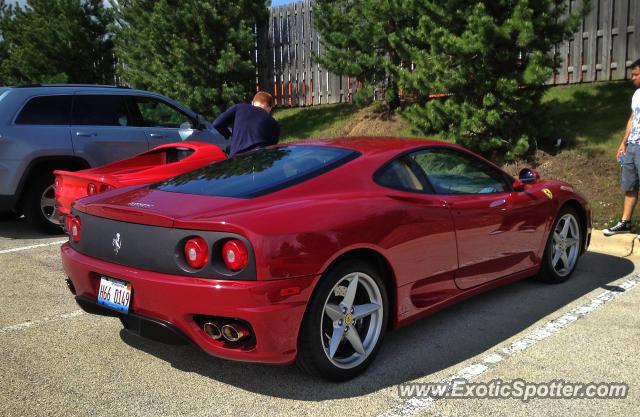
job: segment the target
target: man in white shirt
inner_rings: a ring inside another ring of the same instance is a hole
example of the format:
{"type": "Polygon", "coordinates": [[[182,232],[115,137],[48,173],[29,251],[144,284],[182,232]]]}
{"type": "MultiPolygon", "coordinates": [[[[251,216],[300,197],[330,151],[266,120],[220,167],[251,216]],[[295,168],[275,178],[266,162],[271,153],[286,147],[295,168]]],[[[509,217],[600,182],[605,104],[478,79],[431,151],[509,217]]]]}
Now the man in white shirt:
{"type": "Polygon", "coordinates": [[[632,75],[631,80],[637,89],[633,95],[631,108],[632,112],[628,120],[625,134],[617,151],[616,157],[622,166],[621,173],[621,189],[625,193],[622,218],[617,224],[602,231],[605,236],[609,236],[620,233],[628,233],[631,229],[631,219],[637,202],[640,177],[640,59],[631,64],[632,75]]]}

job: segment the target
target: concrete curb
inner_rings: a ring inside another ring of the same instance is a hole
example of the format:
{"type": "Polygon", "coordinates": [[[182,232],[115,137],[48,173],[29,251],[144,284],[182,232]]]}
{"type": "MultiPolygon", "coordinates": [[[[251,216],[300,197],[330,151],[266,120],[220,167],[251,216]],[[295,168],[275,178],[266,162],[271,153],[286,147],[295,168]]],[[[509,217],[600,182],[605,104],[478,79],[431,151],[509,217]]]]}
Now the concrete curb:
{"type": "Polygon", "coordinates": [[[638,256],[640,252],[640,242],[635,243],[640,237],[640,235],[632,234],[620,234],[607,237],[599,230],[594,229],[592,232],[591,241],[588,250],[594,252],[606,253],[607,254],[622,257],[638,256]]]}

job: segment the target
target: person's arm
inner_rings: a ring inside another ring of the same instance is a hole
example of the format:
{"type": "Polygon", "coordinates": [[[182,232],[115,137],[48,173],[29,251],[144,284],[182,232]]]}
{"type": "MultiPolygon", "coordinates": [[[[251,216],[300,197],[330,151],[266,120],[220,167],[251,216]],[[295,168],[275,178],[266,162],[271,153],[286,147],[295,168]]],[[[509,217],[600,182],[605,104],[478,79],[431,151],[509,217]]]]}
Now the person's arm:
{"type": "Polygon", "coordinates": [[[617,151],[616,158],[617,159],[618,159],[623,155],[626,153],[627,142],[629,135],[630,135],[633,123],[634,116],[633,112],[632,112],[628,120],[626,129],[625,134],[621,142],[617,151]]]}
{"type": "Polygon", "coordinates": [[[237,109],[237,105],[234,105],[228,109],[217,117],[213,122],[213,127],[217,130],[227,139],[231,138],[232,133],[229,128],[233,126],[237,109]]]}

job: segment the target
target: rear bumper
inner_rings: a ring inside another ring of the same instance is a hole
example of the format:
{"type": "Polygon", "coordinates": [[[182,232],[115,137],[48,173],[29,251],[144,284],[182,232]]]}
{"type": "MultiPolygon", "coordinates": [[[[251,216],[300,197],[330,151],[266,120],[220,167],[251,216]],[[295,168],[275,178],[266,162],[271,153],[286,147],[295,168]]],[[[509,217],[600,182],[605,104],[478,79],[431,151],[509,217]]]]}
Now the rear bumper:
{"type": "Polygon", "coordinates": [[[105,262],[82,254],[65,244],[60,247],[64,270],[72,282],[77,301],[85,311],[100,314],[112,314],[119,317],[127,329],[144,337],[176,344],[192,342],[211,355],[233,360],[279,364],[289,364],[295,360],[298,333],[308,300],[319,276],[271,281],[238,281],[207,279],[156,273],[105,262]],[[207,336],[196,320],[194,316],[218,316],[242,320],[250,324],[256,342],[248,347],[231,346],[227,343],[207,336]],[[132,286],[132,299],[129,313],[124,315],[95,304],[101,275],[130,282],[132,286]]]}
{"type": "Polygon", "coordinates": [[[183,345],[190,344],[191,340],[181,331],[170,323],[139,315],[134,313],[122,314],[98,304],[94,301],[83,297],[76,297],[76,301],[81,308],[86,312],[92,314],[111,316],[119,316],[121,322],[126,329],[131,332],[140,336],[167,344],[178,345],[183,345]]]}

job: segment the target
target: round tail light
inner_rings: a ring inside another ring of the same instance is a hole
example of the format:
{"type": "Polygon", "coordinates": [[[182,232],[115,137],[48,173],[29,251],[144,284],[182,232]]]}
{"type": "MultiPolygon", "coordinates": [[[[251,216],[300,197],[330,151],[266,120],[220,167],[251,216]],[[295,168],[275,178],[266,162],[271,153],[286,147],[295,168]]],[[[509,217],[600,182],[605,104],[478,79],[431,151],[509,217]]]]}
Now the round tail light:
{"type": "Polygon", "coordinates": [[[185,257],[188,265],[195,269],[199,269],[203,267],[208,262],[209,256],[209,251],[208,246],[205,240],[201,237],[195,237],[190,239],[185,243],[184,250],[185,257]]]}
{"type": "Polygon", "coordinates": [[[222,257],[225,264],[231,271],[238,271],[243,269],[248,264],[248,251],[244,243],[236,238],[228,241],[223,245],[222,252],[222,257]]]}
{"type": "Polygon", "coordinates": [[[74,242],[78,242],[80,240],[81,232],[81,227],[80,220],[77,216],[68,215],[66,218],[66,228],[68,233],[71,237],[74,242]]]}
{"type": "Polygon", "coordinates": [[[97,188],[96,184],[92,183],[89,183],[87,187],[87,195],[91,196],[97,193],[97,188]]]}
{"type": "Polygon", "coordinates": [[[106,192],[114,189],[114,187],[108,184],[102,184],[100,188],[100,192],[106,192]]]}

